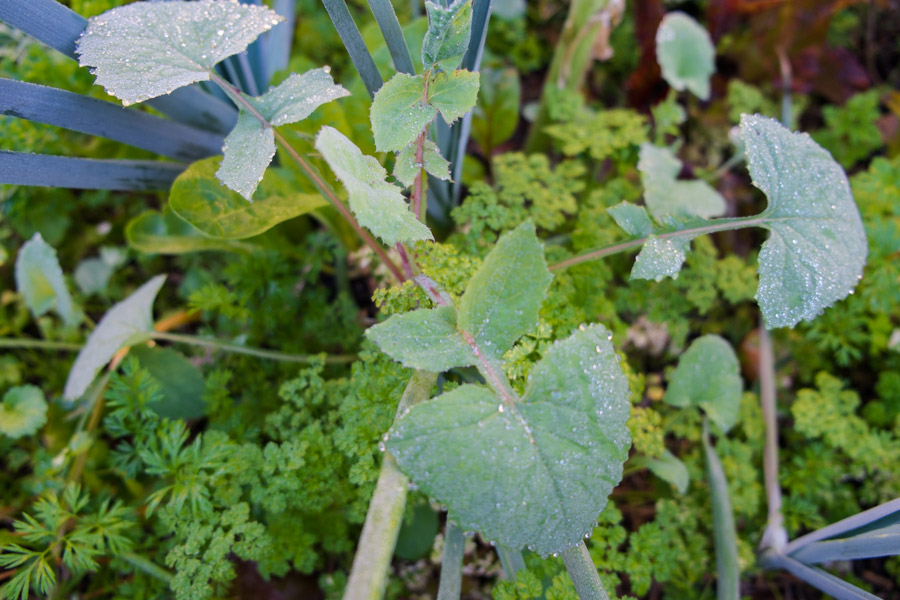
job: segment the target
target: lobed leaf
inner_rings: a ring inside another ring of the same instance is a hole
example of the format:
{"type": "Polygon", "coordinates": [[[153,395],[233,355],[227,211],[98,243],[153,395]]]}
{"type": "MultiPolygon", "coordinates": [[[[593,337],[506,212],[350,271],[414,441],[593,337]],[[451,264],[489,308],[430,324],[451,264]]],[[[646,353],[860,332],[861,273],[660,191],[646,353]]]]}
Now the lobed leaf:
{"type": "Polygon", "coordinates": [[[394,177],[406,186],[411,186],[422,169],[434,177],[444,180],[450,180],[450,164],[441,154],[436,144],[430,140],[425,140],[422,165],[416,162],[416,143],[409,145],[397,154],[393,173],[394,177]]]}
{"type": "Polygon", "coordinates": [[[335,129],[325,126],[317,135],[315,146],[334,172],[348,190],[350,207],[360,224],[366,227],[388,245],[419,240],[433,239],[431,232],[409,209],[399,187],[385,181],[387,173],[375,158],[364,155],[355,144],[335,129]]]}
{"type": "Polygon", "coordinates": [[[653,232],[653,225],[645,208],[626,201],[620,203],[607,209],[607,212],[625,232],[635,237],[647,237],[653,232]]]}
{"type": "Polygon", "coordinates": [[[466,384],[431,401],[414,406],[394,424],[385,445],[419,488],[449,506],[449,517],[463,529],[479,530],[486,538],[514,549],[528,547],[544,556],[566,550],[591,532],[612,488],[619,482],[631,440],[626,425],[630,409],[628,385],[605,328],[599,325],[582,329],[551,347],[532,372],[522,402],[501,403],[488,388],[466,384]]]}
{"type": "Polygon", "coordinates": [[[414,141],[437,114],[435,107],[426,102],[425,81],[424,76],[399,73],[387,81],[375,95],[370,111],[370,117],[376,148],[380,151],[399,151],[414,141]]]}
{"type": "Polygon", "coordinates": [[[657,31],[656,40],[657,60],[661,68],[663,77],[673,88],[679,91],[687,89],[703,100],[708,100],[710,93],[710,77],[715,71],[715,50],[708,32],[690,16],[681,12],[671,12],[664,17],[657,31]]]}
{"type": "Polygon", "coordinates": [[[41,389],[32,385],[11,387],[5,393],[0,404],[0,433],[14,439],[36,433],[46,422],[46,415],[48,407],[41,389]]]}
{"type": "Polygon", "coordinates": [[[759,286],[756,297],[768,328],[791,327],[800,321],[813,319],[826,308],[851,293],[861,277],[868,250],[866,235],[845,174],[832,157],[806,134],[791,132],[774,120],[759,115],[744,116],[741,121],[741,130],[753,183],[767,195],[769,205],[759,216],[771,233],[759,253],[759,286]]]}
{"type": "Polygon", "coordinates": [[[527,221],[515,229],[503,235],[472,277],[460,302],[458,321],[459,328],[472,336],[482,352],[489,358],[498,359],[514,344],[517,339],[532,329],[537,323],[539,310],[552,278],[544,258],[543,247],[536,235],[534,223],[527,221]]]}
{"type": "Polygon", "coordinates": [[[55,250],[44,241],[40,233],[35,233],[33,237],[20,248],[15,265],[15,276],[17,289],[23,296],[26,305],[35,317],[40,317],[52,309],[58,313],[67,327],[77,326],[81,320],[81,315],[76,308],[70,295],[55,250]]]}
{"type": "Polygon", "coordinates": [[[376,343],[381,350],[407,367],[438,373],[454,368],[474,365],[477,361],[473,351],[458,330],[456,324],[456,311],[451,305],[432,309],[422,309],[391,317],[386,321],[368,329],[365,334],[376,343]]]}
{"type": "Polygon", "coordinates": [[[476,103],[480,82],[479,73],[465,70],[436,73],[432,78],[429,85],[427,99],[429,104],[438,110],[446,123],[451,124],[473,109],[476,103]]]}
{"type": "Polygon", "coordinates": [[[711,186],[703,180],[684,181],[676,179],[682,167],[681,163],[669,149],[658,147],[645,142],[641,146],[638,167],[640,169],[646,207],[657,222],[665,224],[673,217],[696,217],[707,218],[721,215],[725,213],[726,204],[724,198],[711,186]]]}
{"type": "Polygon", "coordinates": [[[153,329],[152,306],[158,292],[166,279],[166,275],[157,275],[144,284],[125,299],[113,306],[103,317],[90,335],[85,345],[78,354],[66,381],[63,397],[69,400],[77,399],[85,392],[97,373],[114,355],[122,347],[134,344],[146,338],[153,329]]]}
{"type": "Polygon", "coordinates": [[[445,71],[456,69],[460,64],[469,44],[472,21],[472,0],[457,0],[446,7],[431,1],[427,0],[425,4],[429,23],[428,28],[422,46],[422,62],[425,70],[430,70],[435,67],[445,71]]]}
{"type": "Polygon", "coordinates": [[[243,51],[256,38],[283,19],[267,7],[243,4],[235,0],[200,0],[196,2],[179,1],[162,3],[138,2],[113,9],[89,20],[88,26],[77,43],[80,64],[96,75],[96,82],[127,105],[166,94],[188,84],[209,79],[209,71],[224,58],[243,51]]]}

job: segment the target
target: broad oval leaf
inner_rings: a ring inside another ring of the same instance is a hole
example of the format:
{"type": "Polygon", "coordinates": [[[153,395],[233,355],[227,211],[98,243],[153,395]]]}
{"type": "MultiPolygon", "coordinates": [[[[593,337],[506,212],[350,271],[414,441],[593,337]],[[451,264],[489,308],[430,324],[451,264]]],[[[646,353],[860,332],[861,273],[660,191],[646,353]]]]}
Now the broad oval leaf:
{"type": "Polygon", "coordinates": [[[681,12],[673,12],[666,15],[657,30],[656,41],[657,60],[661,68],[664,79],[675,89],[680,91],[687,89],[703,100],[708,100],[710,93],[710,77],[715,71],[714,59],[715,51],[708,32],[690,16],[681,12]]]}
{"type": "Polygon", "coordinates": [[[375,158],[364,155],[355,144],[335,129],[327,126],[322,128],[316,139],[315,146],[344,185],[348,189],[350,207],[360,224],[379,237],[388,245],[419,240],[433,239],[431,232],[425,224],[421,223],[409,209],[399,187],[385,181],[387,173],[375,158]]]}
{"type": "Polygon", "coordinates": [[[425,4],[429,23],[428,29],[422,45],[422,62],[425,69],[429,70],[436,67],[446,71],[456,69],[460,64],[469,44],[472,18],[472,0],[457,0],[449,6],[445,7],[439,4],[426,0],[425,4]]]}
{"type": "Polygon", "coordinates": [[[127,223],[125,231],[126,240],[131,247],[148,254],[180,254],[208,250],[223,250],[236,251],[245,249],[232,241],[209,238],[174,213],[171,208],[167,207],[162,211],[145,211],[127,223]]]}
{"type": "Polygon", "coordinates": [[[152,305],[159,290],[166,279],[166,275],[157,275],[144,284],[129,296],[112,307],[102,318],[88,338],[84,347],[80,350],[70,371],[64,389],[63,397],[68,400],[77,399],[86,391],[99,369],[106,365],[118,350],[122,347],[136,343],[146,338],[153,328],[152,305]]]}
{"type": "Polygon", "coordinates": [[[539,310],[548,289],[552,276],[547,267],[541,242],[537,239],[534,223],[527,221],[515,229],[503,235],[470,280],[460,303],[458,322],[459,328],[472,336],[482,352],[489,358],[498,359],[514,344],[517,339],[532,329],[537,323],[539,310]]]}
{"type": "Polygon", "coordinates": [[[221,159],[217,156],[194,163],[177,178],[170,192],[169,205],[176,214],[201,232],[212,237],[231,240],[248,238],[262,233],[278,224],[326,205],[326,201],[316,194],[292,193],[279,180],[278,170],[273,170],[267,174],[258,193],[259,199],[251,204],[238,194],[220,184],[214,175],[221,159]]]}
{"type": "Polygon", "coordinates": [[[139,345],[131,349],[129,355],[137,358],[143,368],[160,383],[161,399],[152,405],[154,412],[161,417],[172,419],[198,419],[206,413],[206,405],[203,398],[204,390],[204,379],[201,370],[183,355],[170,348],[151,347],[146,345],[139,345]]]}
{"type": "Polygon", "coordinates": [[[725,433],[737,422],[741,396],[743,388],[738,360],[730,344],[718,335],[706,335],[696,339],[681,356],[677,366],[669,380],[669,385],[664,398],[667,403],[681,407],[693,405],[702,408],[710,419],[725,433]]]}
{"type": "Polygon", "coordinates": [[[48,407],[41,389],[32,385],[11,387],[5,393],[0,404],[0,433],[14,439],[33,434],[46,423],[46,415],[48,407]]]}
{"type": "Polygon", "coordinates": [[[375,95],[370,111],[370,117],[376,148],[380,151],[399,151],[414,141],[437,114],[436,109],[425,101],[425,78],[421,75],[414,76],[403,73],[398,73],[381,87],[375,95]]]}
{"type": "Polygon", "coordinates": [[[423,491],[449,506],[449,515],[462,529],[479,530],[485,538],[514,549],[529,548],[544,556],[566,550],[590,533],[614,486],[620,481],[631,440],[626,424],[630,410],[628,385],[605,328],[598,325],[578,330],[570,337],[553,345],[533,370],[522,402],[501,403],[493,393],[482,386],[464,385],[429,402],[414,405],[392,427],[385,445],[403,469],[423,491]]]}
{"type": "Polygon", "coordinates": [[[768,328],[791,327],[800,321],[813,319],[825,309],[849,294],[861,278],[868,251],[866,235],[844,171],[832,157],[805,133],[793,133],[772,119],[757,115],[743,116],[741,122],[741,134],[746,147],[750,173],[754,184],[767,195],[769,206],[759,217],[761,225],[772,232],[759,253],[759,286],[756,297],[768,328]]]}
{"type": "Polygon", "coordinates": [[[262,33],[268,30],[283,19],[267,7],[244,4],[234,0],[201,0],[194,2],[181,1],[165,2],[137,2],[113,9],[91,19],[76,46],[81,66],[90,67],[96,82],[127,105],[166,94],[188,84],[209,79],[212,67],[225,58],[242,51],[262,33]]]}
{"type": "Polygon", "coordinates": [[[451,305],[432,309],[422,309],[391,317],[386,321],[369,328],[366,333],[384,352],[407,367],[438,373],[454,368],[475,365],[476,359],[473,350],[466,342],[458,330],[456,324],[456,311],[451,305]]]}
{"type": "Polygon", "coordinates": [[[469,112],[475,106],[480,85],[480,78],[479,73],[466,70],[447,71],[433,74],[428,90],[428,103],[439,111],[446,123],[451,124],[469,112]]]}
{"type": "Polygon", "coordinates": [[[27,307],[35,317],[40,317],[52,309],[58,313],[67,327],[75,327],[81,320],[81,314],[77,311],[69,292],[55,250],[44,241],[40,233],[35,233],[33,237],[20,248],[15,265],[15,276],[17,289],[23,296],[27,307]]]}

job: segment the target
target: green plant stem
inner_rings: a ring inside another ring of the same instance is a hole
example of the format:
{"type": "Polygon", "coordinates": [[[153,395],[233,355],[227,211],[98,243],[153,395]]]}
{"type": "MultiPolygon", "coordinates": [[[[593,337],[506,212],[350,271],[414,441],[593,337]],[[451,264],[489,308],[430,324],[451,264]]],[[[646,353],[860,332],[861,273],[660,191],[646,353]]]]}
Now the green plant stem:
{"type": "Polygon", "coordinates": [[[404,275],[397,266],[388,256],[386,252],[365,229],[361,227],[349,210],[311,164],[299,153],[281,133],[269,123],[267,119],[230,84],[213,71],[209,71],[212,81],[219,85],[232,100],[253,115],[264,126],[272,129],[276,140],[307,176],[314,185],[326,199],[341,215],[367,245],[371,248],[397,279],[401,282],[405,280],[404,275]]]}
{"type": "Polygon", "coordinates": [[[47,340],[43,340],[20,338],[0,338],[0,348],[29,348],[53,351],[78,351],[82,348],[82,344],[65,342],[59,342],[47,340]]]}
{"type": "MultiPolygon", "coordinates": [[[[312,354],[292,354],[257,348],[241,346],[220,341],[191,335],[162,332],[152,332],[148,335],[153,339],[215,348],[219,350],[286,362],[308,363],[317,359],[318,355],[312,354]]],[[[352,362],[358,357],[354,355],[329,355],[325,357],[325,362],[331,364],[342,364],[352,362]]]]}
{"type": "MultiPolygon", "coordinates": [[[[408,488],[409,480],[399,469],[391,454],[386,452],[372,499],[370,503],[357,550],[344,594],[343,600],[378,600],[383,596],[387,580],[387,574],[402,520],[408,488]]],[[[437,374],[418,370],[413,375],[404,392],[397,409],[397,415],[403,414],[409,407],[428,398],[437,378],[437,374]]]]}
{"type": "Polygon", "coordinates": [[[579,541],[575,546],[564,551],[561,555],[568,571],[580,600],[608,600],[609,597],[599,577],[597,570],[583,541],[579,541]]]}
{"type": "Polygon", "coordinates": [[[710,441],[708,417],[703,418],[702,440],[706,462],[711,500],[717,579],[717,600],[740,600],[740,572],[735,524],[728,489],[727,481],[722,464],[710,441]]]}
{"type": "Polygon", "coordinates": [[[405,246],[402,242],[398,242],[395,247],[401,259],[401,263],[405,277],[408,279],[413,279],[414,275],[413,268],[413,262],[405,246]]]}
{"type": "Polygon", "coordinates": [[[437,600],[459,600],[461,593],[462,567],[465,542],[465,538],[460,528],[452,522],[448,520],[447,524],[441,565],[441,569],[437,600]]]}
{"type": "MultiPolygon", "coordinates": [[[[764,217],[753,217],[745,218],[739,218],[717,219],[710,225],[659,234],[654,237],[662,240],[674,237],[688,235],[694,236],[723,231],[733,230],[761,225],[770,220],[764,217]]],[[[554,264],[549,266],[550,272],[564,269],[581,263],[609,256],[641,247],[650,238],[645,237],[589,251],[554,264]]]]}
{"type": "Polygon", "coordinates": [[[518,572],[526,569],[524,558],[521,551],[512,549],[499,543],[496,548],[505,575],[507,579],[514,581],[518,572]]]}
{"type": "Polygon", "coordinates": [[[141,571],[168,584],[172,582],[173,576],[170,572],[142,556],[132,552],[127,552],[118,556],[141,571]]]}
{"type": "Polygon", "coordinates": [[[764,463],[764,475],[768,512],[767,524],[760,543],[760,550],[770,549],[781,550],[787,543],[787,533],[784,527],[784,519],[782,511],[782,494],[779,481],[778,449],[777,398],[775,379],[774,352],[771,336],[761,321],[759,329],[759,374],[761,407],[765,428],[764,463]]]}

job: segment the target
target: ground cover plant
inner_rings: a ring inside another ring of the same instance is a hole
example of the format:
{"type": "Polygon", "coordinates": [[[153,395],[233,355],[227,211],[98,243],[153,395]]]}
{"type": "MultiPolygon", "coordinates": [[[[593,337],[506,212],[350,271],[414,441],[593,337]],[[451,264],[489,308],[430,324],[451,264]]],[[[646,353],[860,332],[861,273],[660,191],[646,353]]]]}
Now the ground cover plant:
{"type": "Polygon", "coordinates": [[[432,2],[256,1],[0,0],[3,38],[0,258],[0,384],[0,598],[497,598],[895,598],[900,561],[900,369],[900,192],[897,9],[888,2],[674,2],[461,0],[432,2]]]}

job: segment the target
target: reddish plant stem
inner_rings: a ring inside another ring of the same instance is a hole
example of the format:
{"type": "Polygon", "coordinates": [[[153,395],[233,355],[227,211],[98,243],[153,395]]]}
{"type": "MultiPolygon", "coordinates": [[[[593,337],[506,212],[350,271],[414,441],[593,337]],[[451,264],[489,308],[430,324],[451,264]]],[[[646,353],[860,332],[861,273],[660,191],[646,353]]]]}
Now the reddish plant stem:
{"type": "Polygon", "coordinates": [[[413,279],[413,262],[405,246],[400,242],[398,242],[395,247],[400,256],[402,266],[406,279],[413,279]]]}
{"type": "MultiPolygon", "coordinates": [[[[414,181],[411,202],[413,211],[416,215],[420,222],[425,222],[425,216],[427,204],[427,199],[424,187],[425,172],[424,165],[424,147],[429,127],[427,124],[416,140],[416,147],[415,160],[418,167],[418,172],[414,181]]],[[[423,102],[427,102],[429,83],[431,71],[426,71],[424,74],[423,102]]]]}

